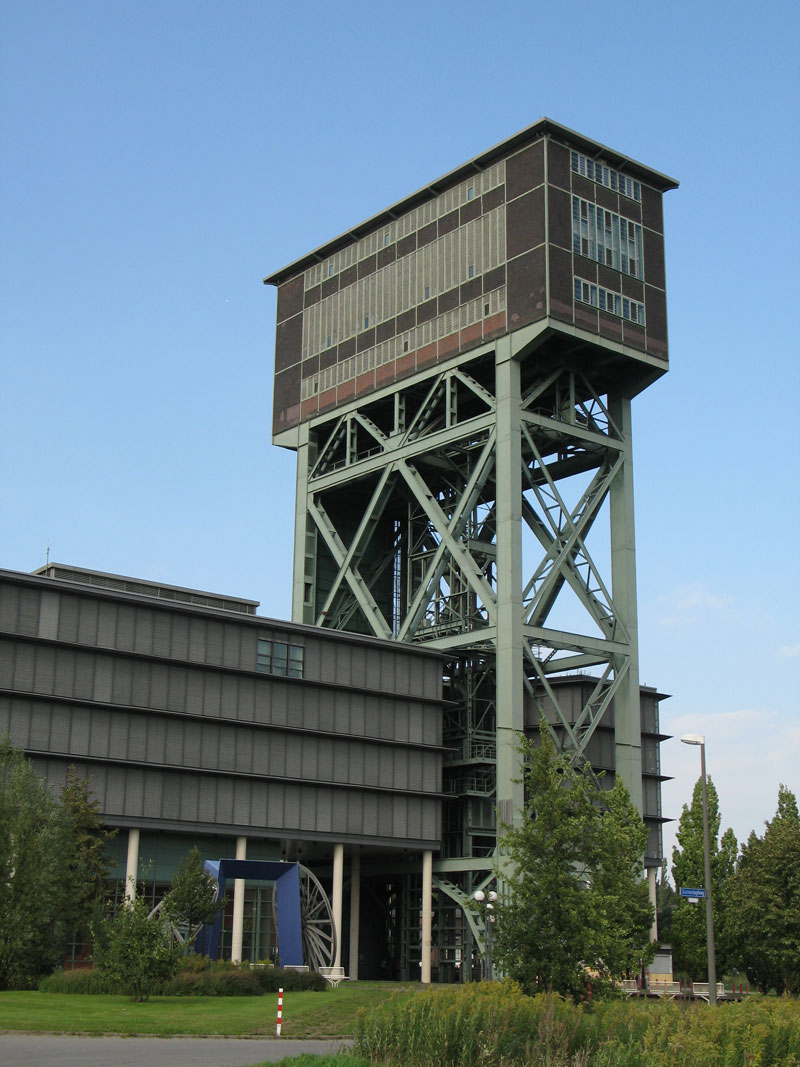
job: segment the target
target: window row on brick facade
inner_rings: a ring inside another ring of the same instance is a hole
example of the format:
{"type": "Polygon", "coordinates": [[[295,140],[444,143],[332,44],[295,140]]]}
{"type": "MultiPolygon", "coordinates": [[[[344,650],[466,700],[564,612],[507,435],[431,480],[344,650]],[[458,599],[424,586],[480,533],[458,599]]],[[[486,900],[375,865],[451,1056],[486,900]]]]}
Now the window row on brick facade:
{"type": "Polygon", "coordinates": [[[435,342],[505,310],[506,304],[506,288],[504,286],[479,297],[405,332],[367,349],[304,379],[300,398],[304,400],[357,377],[435,342]]]}
{"type": "Polygon", "coordinates": [[[574,294],[576,300],[643,326],[645,325],[645,309],[643,304],[591,282],[575,277],[574,282],[574,294]]]}
{"type": "Polygon", "coordinates": [[[637,201],[641,201],[641,186],[639,182],[609,167],[600,161],[595,160],[575,151],[571,151],[571,168],[574,173],[579,174],[637,201]]]}

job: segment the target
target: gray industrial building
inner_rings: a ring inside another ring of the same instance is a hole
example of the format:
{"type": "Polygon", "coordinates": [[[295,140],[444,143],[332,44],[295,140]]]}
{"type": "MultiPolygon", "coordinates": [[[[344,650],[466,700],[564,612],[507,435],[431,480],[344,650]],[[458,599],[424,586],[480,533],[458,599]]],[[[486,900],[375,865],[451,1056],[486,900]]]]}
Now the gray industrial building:
{"type": "MultiPolygon", "coordinates": [[[[0,729],[31,758],[37,771],[57,790],[71,764],[90,780],[107,826],[120,829],[115,844],[118,879],[133,878],[155,898],[175,874],[177,862],[196,844],[206,858],[296,859],[320,873],[329,895],[341,899],[345,876],[351,889],[363,878],[365,901],[379,900],[383,928],[392,921],[385,911],[387,873],[394,867],[421,880],[424,857],[439,849],[441,837],[442,657],[428,650],[255,616],[255,602],[52,564],[31,575],[0,570],[0,729]]],[[[274,954],[270,888],[252,888],[238,929],[229,915],[226,951],[261,960],[274,954]]],[[[366,973],[386,973],[385,931],[370,914],[369,938],[362,938],[366,973]]],[[[353,967],[358,968],[358,917],[347,919],[352,936],[353,967]]]]}

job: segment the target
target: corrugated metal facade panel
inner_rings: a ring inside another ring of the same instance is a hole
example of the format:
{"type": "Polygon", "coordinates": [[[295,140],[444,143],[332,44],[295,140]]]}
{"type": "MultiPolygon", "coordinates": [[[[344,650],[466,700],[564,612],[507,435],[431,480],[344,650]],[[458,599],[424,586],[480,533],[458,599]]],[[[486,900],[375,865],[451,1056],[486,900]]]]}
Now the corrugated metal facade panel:
{"type": "MultiPolygon", "coordinates": [[[[58,649],[56,656],[54,686],[54,694],[69,697],[73,695],[75,658],[75,653],[69,650],[58,649]]],[[[31,689],[30,685],[17,687],[31,689]]]]}
{"type": "Polygon", "coordinates": [[[136,614],[136,610],[132,607],[125,605],[119,605],[117,613],[117,621],[115,647],[122,650],[128,651],[132,651],[134,646],[136,614]]]}
{"type": "Polygon", "coordinates": [[[110,713],[100,709],[94,709],[91,722],[89,752],[91,756],[100,759],[107,758],[110,754],[110,713]]]}
{"type": "Polygon", "coordinates": [[[69,752],[76,755],[88,755],[90,748],[90,713],[88,709],[81,707],[73,708],[72,719],[72,727],[69,740],[69,752]]]}
{"type": "Polygon", "coordinates": [[[74,688],[70,695],[82,699],[92,699],[94,690],[94,669],[96,657],[88,653],[77,652],[75,656],[74,688]]]}
{"type": "Polygon", "coordinates": [[[87,598],[81,598],[80,603],[77,639],[79,643],[91,646],[97,644],[98,618],[99,613],[97,602],[87,598]]]}
{"type": "Polygon", "coordinates": [[[18,587],[3,583],[0,587],[0,630],[7,633],[19,633],[18,626],[20,591],[18,587]]]}
{"type": "Polygon", "coordinates": [[[114,758],[126,758],[128,747],[128,740],[129,716],[124,713],[114,713],[111,719],[111,728],[110,743],[111,753],[114,758]]]}
{"type": "Polygon", "coordinates": [[[129,724],[127,758],[131,760],[142,761],[146,759],[148,724],[147,720],[140,716],[131,713],[129,717],[129,724]]]}
{"type": "Polygon", "coordinates": [[[148,819],[160,819],[164,817],[163,800],[164,776],[153,772],[148,772],[145,776],[145,786],[143,804],[143,816],[148,819]]]}
{"type": "MultiPolygon", "coordinates": [[[[438,788],[439,753],[410,752],[391,743],[422,738],[426,719],[439,720],[439,710],[384,695],[398,686],[418,692],[429,685],[429,664],[400,650],[365,645],[354,640],[303,633],[306,683],[323,672],[344,688],[328,690],[273,676],[243,676],[188,665],[202,660],[234,669],[254,669],[256,627],[173,614],[169,609],[67,594],[44,590],[48,618],[40,624],[39,591],[28,597],[24,625],[40,636],[83,644],[82,650],[7,642],[0,657],[0,683],[19,692],[37,692],[43,700],[0,701],[0,729],[9,728],[15,741],[32,751],[64,754],[51,762],[60,774],[70,756],[83,759],[78,768],[102,779],[102,806],[109,818],[182,821],[193,824],[280,828],[282,833],[370,836],[408,832],[407,800],[360,792],[361,787],[385,789],[438,788]],[[141,762],[152,770],[99,762],[105,760],[141,762]],[[271,781],[220,776],[216,773],[271,776],[271,781]],[[155,662],[150,656],[174,657],[183,662],[155,662]],[[197,723],[186,715],[201,715],[216,721],[197,723]],[[91,701],[114,704],[114,709],[91,705],[91,701]],[[250,723],[278,727],[267,732],[250,723]],[[419,766],[431,768],[423,782],[419,766]],[[370,684],[373,692],[349,688],[370,684]],[[283,725],[301,733],[280,733],[283,725]],[[388,743],[370,744],[370,736],[388,743]],[[325,671],[314,668],[323,658],[325,671]],[[132,655],[114,654],[115,647],[132,655]]],[[[3,587],[0,605],[6,626],[18,626],[22,612],[18,591],[3,587]]]]}
{"type": "Polygon", "coordinates": [[[189,618],[179,615],[172,616],[172,627],[170,653],[171,657],[177,659],[184,660],[188,659],[189,645],[189,618]]]}
{"type": "Polygon", "coordinates": [[[102,602],[99,604],[98,621],[97,642],[99,646],[107,648],[114,647],[116,632],[116,621],[117,605],[109,603],[102,602]]]}
{"type": "Polygon", "coordinates": [[[47,639],[53,640],[59,636],[59,610],[61,599],[58,593],[47,592],[43,590],[41,602],[39,602],[38,631],[38,636],[47,639]]]}
{"type": "Polygon", "coordinates": [[[151,654],[153,649],[154,635],[154,612],[150,610],[142,608],[136,608],[136,615],[134,645],[134,649],[137,653],[146,654],[151,654]]]}
{"type": "Polygon", "coordinates": [[[54,752],[63,753],[71,752],[72,716],[70,706],[58,705],[40,705],[36,708],[36,712],[31,718],[33,727],[39,718],[43,720],[46,715],[49,720],[47,728],[41,725],[31,731],[31,747],[40,749],[44,747],[41,743],[41,736],[47,736],[47,747],[54,752]]]}
{"type": "Polygon", "coordinates": [[[201,663],[205,662],[206,650],[206,620],[191,618],[189,621],[189,634],[188,657],[189,661],[201,663]]]}
{"type": "Polygon", "coordinates": [[[124,805],[125,813],[129,816],[139,817],[143,816],[144,792],[144,772],[136,768],[129,768],[124,769],[124,805]]]}
{"type": "Polygon", "coordinates": [[[80,603],[79,598],[72,596],[62,596],[59,615],[58,640],[73,642],[77,640],[79,617],[79,609],[80,603]]]}

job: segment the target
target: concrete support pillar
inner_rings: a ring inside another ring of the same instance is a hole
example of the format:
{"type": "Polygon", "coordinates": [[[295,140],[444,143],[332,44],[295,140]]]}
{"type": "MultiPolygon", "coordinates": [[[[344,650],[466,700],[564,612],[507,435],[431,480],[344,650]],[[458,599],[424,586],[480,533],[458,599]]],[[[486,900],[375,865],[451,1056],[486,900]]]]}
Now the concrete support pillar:
{"type": "Polygon", "coordinates": [[[422,983],[431,984],[432,924],[432,851],[427,850],[423,852],[422,861],[421,947],[421,964],[420,979],[422,983]]]}
{"type": "Polygon", "coordinates": [[[657,906],[657,897],[656,876],[657,868],[651,867],[647,869],[648,886],[650,902],[653,908],[653,921],[650,932],[650,942],[658,941],[657,906]]]}
{"type": "Polygon", "coordinates": [[[341,843],[334,846],[333,863],[332,910],[335,935],[335,955],[333,966],[337,967],[341,966],[341,959],[343,892],[344,847],[341,843]]]}
{"type": "Polygon", "coordinates": [[[125,893],[127,900],[132,902],[135,898],[138,873],[140,829],[131,827],[128,833],[128,841],[126,871],[125,886],[125,893]]]}
{"type": "Polygon", "coordinates": [[[359,940],[360,898],[360,854],[356,849],[351,858],[350,925],[350,937],[348,974],[351,980],[358,980],[359,940]]]}
{"type": "MultiPolygon", "coordinates": [[[[235,879],[234,886],[232,943],[231,958],[232,962],[241,962],[242,956],[244,913],[245,879],[235,879]]],[[[247,838],[238,836],[236,844],[236,860],[246,860],[247,838]]]]}

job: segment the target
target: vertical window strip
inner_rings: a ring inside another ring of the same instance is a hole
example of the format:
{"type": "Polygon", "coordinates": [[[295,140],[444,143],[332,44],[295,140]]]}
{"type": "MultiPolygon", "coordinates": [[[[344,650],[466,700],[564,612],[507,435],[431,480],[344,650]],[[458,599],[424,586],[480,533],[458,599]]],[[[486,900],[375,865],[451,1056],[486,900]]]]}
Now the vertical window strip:
{"type": "Polygon", "coordinates": [[[572,215],[573,219],[573,252],[642,280],[643,274],[642,266],[643,262],[642,228],[639,224],[573,195],[572,215]]]}
{"type": "MultiPolygon", "coordinates": [[[[488,294],[480,296],[413,329],[348,358],[304,380],[301,385],[301,399],[305,400],[383,365],[445,337],[455,334],[465,327],[504,310],[506,305],[506,288],[502,286],[488,294]]],[[[635,302],[630,301],[631,309],[636,307],[635,302]]],[[[636,321],[631,310],[631,321],[636,321]]],[[[619,314],[623,314],[621,304],[619,314]]]]}

